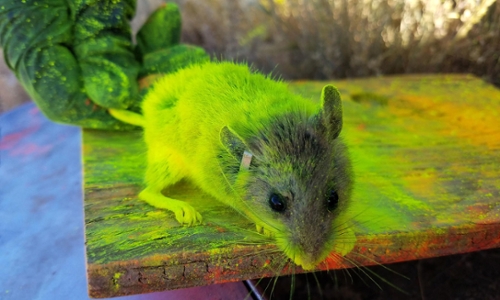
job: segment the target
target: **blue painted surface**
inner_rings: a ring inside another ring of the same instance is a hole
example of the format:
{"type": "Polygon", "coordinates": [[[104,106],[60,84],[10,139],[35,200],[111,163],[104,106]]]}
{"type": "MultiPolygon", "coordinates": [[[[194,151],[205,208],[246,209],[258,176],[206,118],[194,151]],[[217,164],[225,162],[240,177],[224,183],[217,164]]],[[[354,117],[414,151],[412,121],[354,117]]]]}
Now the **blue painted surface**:
{"type": "MultiPolygon", "coordinates": [[[[0,289],[0,299],[30,300],[41,299],[88,299],[85,267],[83,205],[81,154],[81,133],[78,127],[61,125],[48,121],[33,104],[27,104],[0,115],[0,289]]],[[[245,297],[246,292],[241,282],[142,295],[113,298],[130,300],[183,299],[241,299],[245,297]]]]}

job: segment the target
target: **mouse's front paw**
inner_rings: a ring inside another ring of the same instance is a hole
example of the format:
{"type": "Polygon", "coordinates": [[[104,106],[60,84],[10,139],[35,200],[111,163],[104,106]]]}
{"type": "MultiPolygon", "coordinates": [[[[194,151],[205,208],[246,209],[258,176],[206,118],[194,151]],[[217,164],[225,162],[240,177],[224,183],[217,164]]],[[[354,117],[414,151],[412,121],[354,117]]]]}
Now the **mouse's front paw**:
{"type": "Polygon", "coordinates": [[[176,203],[170,206],[173,206],[169,209],[174,212],[176,220],[181,224],[191,226],[202,222],[202,218],[200,214],[189,204],[185,202],[181,201],[176,201],[176,203]]]}
{"type": "Polygon", "coordinates": [[[167,197],[163,196],[158,189],[147,188],[139,194],[139,198],[145,201],[149,204],[155,207],[172,211],[175,215],[176,220],[183,225],[193,225],[197,223],[201,223],[202,219],[201,215],[189,204],[183,201],[174,199],[167,197]]]}
{"type": "Polygon", "coordinates": [[[274,233],[263,226],[257,223],[256,224],[256,228],[257,232],[264,235],[268,237],[273,237],[274,235],[274,233]]]}

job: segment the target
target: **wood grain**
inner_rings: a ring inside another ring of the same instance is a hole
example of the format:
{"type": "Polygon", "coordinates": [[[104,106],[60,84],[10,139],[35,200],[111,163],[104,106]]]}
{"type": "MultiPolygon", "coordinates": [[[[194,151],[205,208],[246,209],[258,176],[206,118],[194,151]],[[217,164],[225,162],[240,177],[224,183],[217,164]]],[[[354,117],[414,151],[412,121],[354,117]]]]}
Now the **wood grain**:
{"type": "MultiPolygon", "coordinates": [[[[387,263],[500,247],[500,91],[473,76],[463,75],[420,75],[331,82],[340,89],[344,102],[344,136],[354,163],[356,185],[350,221],[356,233],[357,241],[355,248],[345,259],[329,259],[317,269],[340,268],[387,263]]],[[[143,177],[145,147],[141,140],[141,132],[116,132],[83,130],[83,147],[85,213],[89,290],[92,297],[107,297],[250,279],[302,271],[288,263],[271,242],[256,233],[250,222],[184,181],[167,192],[172,197],[188,201],[204,216],[204,224],[193,227],[180,227],[171,213],[156,209],[137,199],[143,177]]],[[[321,89],[327,82],[305,82],[292,82],[291,89],[317,102],[321,89]]]]}

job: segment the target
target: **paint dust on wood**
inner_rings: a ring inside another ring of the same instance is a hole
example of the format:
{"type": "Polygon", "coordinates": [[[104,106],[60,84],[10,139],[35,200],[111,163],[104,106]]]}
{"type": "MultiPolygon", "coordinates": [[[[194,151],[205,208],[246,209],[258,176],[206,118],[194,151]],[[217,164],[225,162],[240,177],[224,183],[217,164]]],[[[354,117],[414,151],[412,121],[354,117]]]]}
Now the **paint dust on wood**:
{"type": "MultiPolygon", "coordinates": [[[[346,260],[326,261],[319,269],[352,267],[354,262],[359,265],[372,265],[376,263],[390,263],[500,247],[500,91],[473,76],[463,75],[420,75],[328,82],[338,87],[344,100],[344,136],[353,162],[356,181],[351,210],[351,222],[357,238],[356,246],[346,260]]],[[[83,147],[85,214],[89,290],[92,297],[108,297],[220,283],[303,271],[287,264],[272,242],[257,234],[249,221],[198,190],[185,181],[167,191],[170,197],[188,201],[203,215],[203,225],[183,228],[176,222],[172,213],[154,208],[137,199],[145,166],[145,147],[141,139],[142,131],[120,132],[83,130],[83,147]]],[[[291,89],[314,101],[319,101],[320,90],[327,82],[291,82],[291,89]]]]}

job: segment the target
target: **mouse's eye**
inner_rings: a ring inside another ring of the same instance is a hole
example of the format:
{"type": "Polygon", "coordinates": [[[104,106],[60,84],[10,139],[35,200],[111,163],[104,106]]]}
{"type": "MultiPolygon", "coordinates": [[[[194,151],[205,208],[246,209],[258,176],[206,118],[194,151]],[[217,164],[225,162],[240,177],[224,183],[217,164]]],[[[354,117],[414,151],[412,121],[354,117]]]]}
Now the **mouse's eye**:
{"type": "Polygon", "coordinates": [[[339,198],[337,193],[335,190],[331,190],[327,200],[327,207],[330,212],[336,209],[338,205],[339,198]]]}
{"type": "Polygon", "coordinates": [[[269,200],[269,204],[271,208],[272,209],[277,212],[282,212],[284,211],[286,207],[284,197],[279,194],[274,193],[270,195],[269,200]]]}

